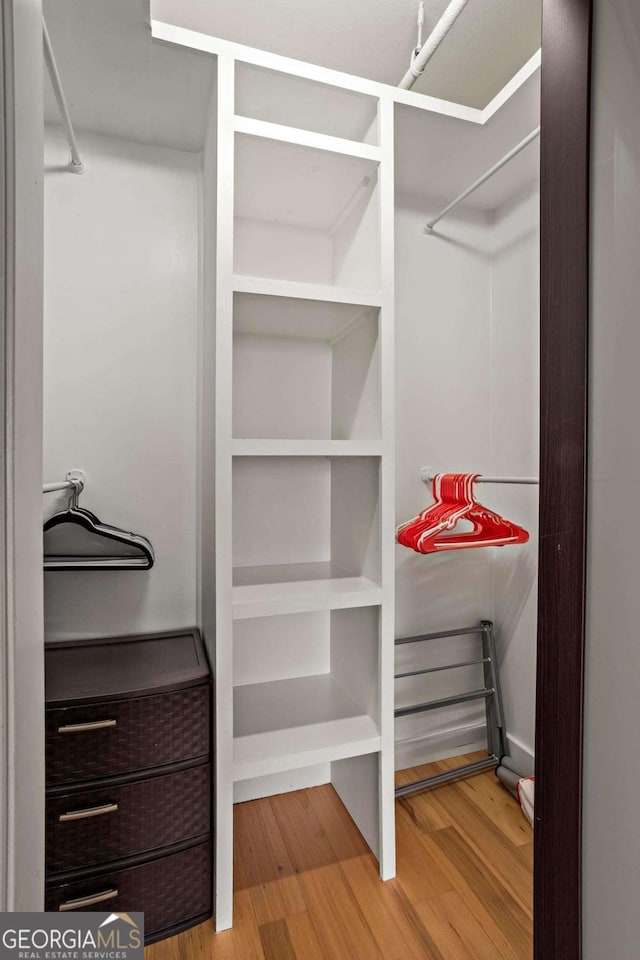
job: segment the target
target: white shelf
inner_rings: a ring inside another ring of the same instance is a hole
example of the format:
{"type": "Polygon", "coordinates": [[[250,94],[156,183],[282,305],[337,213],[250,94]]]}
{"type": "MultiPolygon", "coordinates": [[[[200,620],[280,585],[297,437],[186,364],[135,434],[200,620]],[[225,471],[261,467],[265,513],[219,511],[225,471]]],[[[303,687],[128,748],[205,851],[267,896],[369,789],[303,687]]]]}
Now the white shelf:
{"type": "Polygon", "coordinates": [[[236,114],[359,142],[377,143],[377,97],[344,90],[336,87],[249,64],[238,62],[236,66],[236,91],[235,106],[236,114]]]}
{"type": "Polygon", "coordinates": [[[234,586],[232,592],[233,620],[265,616],[341,609],[377,605],[382,602],[382,588],[367,577],[346,575],[333,564],[326,562],[270,565],[234,568],[234,586]]]}
{"type": "Polygon", "coordinates": [[[347,156],[355,157],[375,162],[379,162],[381,158],[381,150],[376,146],[289,126],[236,115],[234,119],[234,128],[237,133],[303,146],[347,156]]]}
{"type": "Polygon", "coordinates": [[[348,457],[375,457],[381,455],[382,449],[380,441],[372,440],[299,440],[277,439],[233,439],[232,444],[232,456],[288,456],[292,457],[303,456],[348,457]]]}
{"type": "Polygon", "coordinates": [[[379,149],[365,144],[352,143],[352,149],[335,151],[327,148],[330,143],[348,146],[350,142],[260,121],[245,120],[251,126],[251,133],[235,131],[235,217],[314,229],[328,234],[361,186],[368,186],[368,196],[375,194],[375,176],[379,166],[379,149]],[[263,135],[255,135],[257,129],[263,130],[263,135]],[[282,135],[273,137],[277,130],[282,135]]]}
{"type": "Polygon", "coordinates": [[[233,776],[235,781],[271,774],[330,761],[376,752],[380,749],[380,733],[375,723],[348,695],[331,674],[317,675],[241,686],[234,689],[234,745],[233,776]]]}
{"type": "Polygon", "coordinates": [[[289,298],[319,301],[330,303],[350,304],[365,307],[380,307],[382,303],[381,291],[364,289],[335,286],[328,284],[318,284],[250,276],[236,273],[233,278],[233,291],[239,293],[247,293],[289,298]]]}
{"type": "Polygon", "coordinates": [[[379,309],[377,292],[286,281],[272,280],[236,275],[233,317],[234,334],[306,341],[320,341],[333,346],[365,322],[376,326],[379,309]]]}

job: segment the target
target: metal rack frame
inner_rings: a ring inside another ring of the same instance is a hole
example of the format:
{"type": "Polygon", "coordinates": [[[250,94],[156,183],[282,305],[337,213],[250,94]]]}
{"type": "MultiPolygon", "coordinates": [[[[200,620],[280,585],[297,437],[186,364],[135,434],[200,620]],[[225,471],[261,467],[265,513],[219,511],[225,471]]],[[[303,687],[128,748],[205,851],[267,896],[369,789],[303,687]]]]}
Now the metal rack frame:
{"type": "Polygon", "coordinates": [[[480,699],[485,699],[488,757],[424,778],[397,786],[395,790],[396,798],[405,796],[496,767],[506,752],[506,741],[504,725],[504,716],[497,662],[493,622],[489,620],[482,620],[478,626],[450,630],[396,639],[395,646],[465,635],[480,635],[482,645],[482,657],[477,659],[395,674],[395,679],[457,669],[463,667],[483,665],[484,688],[400,708],[394,711],[395,717],[400,717],[480,699]]]}

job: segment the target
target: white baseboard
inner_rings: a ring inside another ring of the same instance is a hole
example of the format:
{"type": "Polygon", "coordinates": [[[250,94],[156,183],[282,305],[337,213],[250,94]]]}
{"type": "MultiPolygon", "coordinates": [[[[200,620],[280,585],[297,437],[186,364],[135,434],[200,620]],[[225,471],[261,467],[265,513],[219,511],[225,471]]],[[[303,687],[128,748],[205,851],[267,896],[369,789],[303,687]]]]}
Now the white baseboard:
{"type": "Polygon", "coordinates": [[[290,771],[239,781],[234,784],[234,803],[244,802],[324,784],[331,782],[331,771],[329,762],[290,771]]]}
{"type": "Polygon", "coordinates": [[[512,735],[507,732],[508,753],[516,770],[523,776],[534,776],[535,758],[533,749],[512,735]]]}
{"type": "MultiPolygon", "coordinates": [[[[469,753],[480,750],[486,749],[485,723],[473,723],[435,732],[429,735],[410,739],[396,743],[395,754],[395,769],[400,770],[452,757],[462,753],[469,753]]],[[[515,767],[522,776],[533,776],[535,764],[534,752],[531,748],[516,737],[507,732],[508,753],[515,767]]]]}
{"type": "Polygon", "coordinates": [[[400,770],[439,760],[443,760],[460,754],[486,749],[486,740],[485,723],[466,724],[445,730],[440,729],[432,734],[397,742],[395,748],[395,769],[400,770]]]}

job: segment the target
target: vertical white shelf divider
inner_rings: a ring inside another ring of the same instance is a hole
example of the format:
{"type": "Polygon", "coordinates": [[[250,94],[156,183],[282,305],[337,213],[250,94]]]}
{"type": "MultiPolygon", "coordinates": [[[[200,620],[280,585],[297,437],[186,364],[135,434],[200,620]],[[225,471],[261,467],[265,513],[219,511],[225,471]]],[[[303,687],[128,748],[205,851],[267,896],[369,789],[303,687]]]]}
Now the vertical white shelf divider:
{"type": "MultiPolygon", "coordinates": [[[[378,475],[376,522],[380,545],[372,599],[357,602],[365,608],[363,623],[379,624],[371,631],[370,688],[358,691],[356,704],[330,673],[293,682],[299,685],[326,683],[335,687],[334,694],[347,695],[345,717],[328,717],[325,725],[307,721],[314,737],[305,745],[304,725],[296,727],[296,753],[264,762],[282,770],[311,766],[320,748],[334,786],[379,858],[381,879],[395,876],[394,763],[394,382],[394,101],[392,87],[388,95],[379,96],[379,85],[373,85],[371,95],[379,97],[377,107],[378,149],[360,147],[351,154],[371,154],[378,166],[377,200],[379,238],[376,255],[379,290],[361,290],[363,306],[374,296],[379,305],[378,340],[380,431],[370,448],[350,455],[355,459],[366,457],[365,476],[378,475]],[[363,706],[368,694],[374,694],[375,705],[363,706]]],[[[254,439],[245,440],[245,451],[233,435],[234,309],[234,267],[236,194],[241,189],[234,176],[237,149],[235,107],[236,58],[231,51],[218,54],[217,115],[217,206],[215,328],[215,648],[211,642],[215,689],[215,910],[217,931],[231,927],[233,919],[234,652],[233,576],[233,530],[234,460],[250,454],[254,439]]],[[[328,285],[307,286],[322,303],[317,291],[326,290],[326,303],[339,302],[344,288],[344,303],[358,302],[358,290],[328,285]]],[[[369,639],[364,633],[362,646],[351,643],[341,662],[348,675],[368,649],[369,639]]],[[[267,683],[245,688],[238,702],[241,709],[256,696],[269,708],[267,683]]],[[[287,131],[288,141],[302,142],[310,148],[326,146],[327,137],[309,132],[300,135],[287,131]]],[[[342,600],[305,605],[305,611],[338,611],[347,604],[342,600]]],[[[351,482],[341,466],[336,470],[340,483],[351,482]]],[[[306,284],[291,284],[297,297],[306,284]]],[[[279,732],[280,741],[287,741],[287,730],[279,732]]],[[[339,629],[334,643],[342,650],[339,629]]],[[[280,280],[280,295],[289,295],[280,280]]],[[[269,734],[270,727],[251,734],[269,734]]],[[[279,455],[276,443],[270,459],[279,455]]],[[[316,454],[321,469],[323,453],[316,454]]],[[[292,60],[291,75],[298,75],[292,60]]],[[[309,460],[314,454],[302,448],[309,460]]],[[[312,441],[300,437],[302,445],[312,441]]]]}
{"type": "Polygon", "coordinates": [[[235,61],[231,56],[219,55],[218,60],[217,201],[215,383],[215,520],[216,552],[216,634],[214,671],[215,697],[215,850],[214,854],[215,870],[214,886],[216,926],[218,931],[231,927],[233,917],[233,746],[232,549],[231,505],[232,501],[232,385],[231,380],[233,337],[234,164],[235,61]]]}
{"type": "Polygon", "coordinates": [[[395,817],[394,709],[395,635],[395,347],[395,243],[394,102],[390,99],[380,99],[378,107],[380,146],[382,153],[380,172],[380,258],[382,299],[381,320],[381,379],[382,449],[381,482],[381,559],[383,598],[380,617],[380,710],[381,742],[379,788],[380,872],[383,880],[394,878],[396,871],[395,817]]]}

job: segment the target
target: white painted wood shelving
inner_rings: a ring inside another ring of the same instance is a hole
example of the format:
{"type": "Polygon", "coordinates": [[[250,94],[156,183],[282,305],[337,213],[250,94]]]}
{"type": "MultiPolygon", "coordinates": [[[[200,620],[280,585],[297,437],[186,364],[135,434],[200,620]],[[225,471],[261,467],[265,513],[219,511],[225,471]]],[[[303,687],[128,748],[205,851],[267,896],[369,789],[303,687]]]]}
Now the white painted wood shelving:
{"type": "Polygon", "coordinates": [[[200,600],[201,622],[215,673],[216,706],[215,869],[217,929],[231,926],[233,894],[233,802],[331,781],[377,858],[383,880],[395,875],[394,768],[394,122],[424,161],[424,176],[437,176],[446,194],[476,166],[514,136],[510,125],[487,123],[538,68],[533,59],[484,110],[477,110],[216,39],[206,34],[153,21],[154,37],[216,55],[219,73],[204,154],[203,201],[203,252],[200,600]]]}
{"type": "Polygon", "coordinates": [[[375,98],[329,87],[320,88],[338,98],[336,118],[326,111],[328,129],[307,129],[304,116],[285,113],[292,96],[279,97],[276,116],[264,85],[302,85],[315,97],[319,86],[294,75],[272,74],[222,56],[218,60],[217,146],[216,431],[215,449],[216,519],[217,854],[217,926],[222,929],[231,922],[232,802],[331,780],[380,862],[383,877],[394,875],[393,720],[393,198],[393,113],[375,98]],[[340,97],[347,98],[347,116],[340,115],[340,97]]]}

